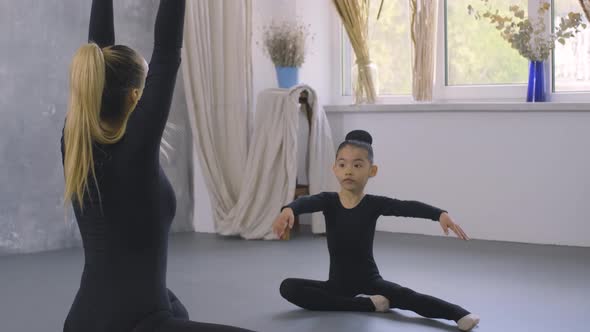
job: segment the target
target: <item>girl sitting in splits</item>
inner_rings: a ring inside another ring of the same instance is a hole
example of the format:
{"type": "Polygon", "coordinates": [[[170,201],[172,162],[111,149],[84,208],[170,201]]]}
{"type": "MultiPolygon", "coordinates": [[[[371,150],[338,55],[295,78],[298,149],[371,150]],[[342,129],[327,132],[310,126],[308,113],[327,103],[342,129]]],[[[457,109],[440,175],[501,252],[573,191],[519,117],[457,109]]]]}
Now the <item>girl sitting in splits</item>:
{"type": "Polygon", "coordinates": [[[281,238],[292,227],[295,215],[322,211],[325,217],[327,241],[330,258],[329,280],[323,281],[288,278],[280,284],[280,293],[288,301],[307,310],[385,312],[392,308],[410,310],[425,317],[447,319],[457,322],[458,328],[463,331],[469,331],[479,323],[479,318],[462,307],[431,296],[422,294],[383,279],[379,272],[373,256],[373,242],[377,218],[382,215],[422,218],[438,221],[446,234],[451,230],[461,239],[469,239],[461,227],[453,222],[446,211],[417,201],[403,201],[386,197],[365,194],[364,189],[368,179],[375,176],[377,172],[377,166],[373,164],[372,137],[365,131],[357,130],[349,133],[338,149],[333,170],[341,186],[340,192],[325,192],[315,195],[301,197],[283,208],[273,225],[273,231],[281,238]],[[358,293],[368,295],[369,297],[357,297],[358,293]]]}
{"type": "Polygon", "coordinates": [[[65,202],[72,202],[84,246],[85,264],[79,288],[64,325],[64,332],[216,332],[246,331],[238,328],[189,321],[187,311],[178,299],[166,286],[167,239],[176,204],[173,190],[159,163],[159,148],[164,128],[168,117],[179,65],[183,35],[185,0],[161,0],[156,18],[154,48],[149,67],[141,55],[128,47],[114,44],[113,0],[93,0],[90,21],[89,43],[80,47],[72,61],[70,77],[70,102],[61,143],[65,180],[65,202]]]}

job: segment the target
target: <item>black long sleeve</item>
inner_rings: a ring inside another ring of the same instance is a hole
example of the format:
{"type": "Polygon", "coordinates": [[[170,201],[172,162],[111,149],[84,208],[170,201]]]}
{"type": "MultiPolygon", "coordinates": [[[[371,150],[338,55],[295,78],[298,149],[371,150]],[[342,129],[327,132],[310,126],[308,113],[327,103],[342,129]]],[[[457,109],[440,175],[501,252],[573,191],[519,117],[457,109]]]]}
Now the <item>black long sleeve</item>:
{"type": "MultiPolygon", "coordinates": [[[[142,98],[139,102],[127,125],[127,136],[136,150],[142,155],[149,156],[158,151],[163,133],[169,114],[178,71],[181,60],[181,50],[183,42],[184,17],[186,4],[186,0],[161,0],[159,6],[154,29],[154,46],[142,98]]],[[[93,0],[89,28],[89,42],[96,42],[101,48],[115,44],[115,35],[112,0],[93,0]]]]}
{"type": "Polygon", "coordinates": [[[440,209],[422,202],[409,200],[407,201],[380,196],[376,196],[377,199],[380,205],[380,214],[386,216],[412,217],[415,218],[430,219],[434,221],[438,221],[442,213],[446,211],[440,209]]]}
{"type": "Polygon", "coordinates": [[[113,13],[113,0],[93,0],[92,5],[89,28],[88,42],[93,42],[97,44],[102,48],[109,46],[114,45],[115,41],[115,35],[113,13]]]}
{"type": "Polygon", "coordinates": [[[291,208],[295,216],[302,214],[323,211],[325,207],[328,198],[326,193],[319,193],[319,194],[307,196],[302,196],[297,199],[289,204],[281,208],[281,210],[285,208],[291,208]]]}
{"type": "Polygon", "coordinates": [[[156,20],[154,32],[154,55],[158,55],[170,51],[174,53],[178,51],[182,48],[183,40],[184,17],[185,9],[185,0],[161,0],[156,20]]]}
{"type": "Polygon", "coordinates": [[[142,97],[129,121],[128,128],[128,134],[140,153],[149,156],[157,153],[169,114],[178,71],[181,61],[181,53],[184,24],[185,0],[161,0],[159,7],[154,30],[154,47],[145,86],[142,97]]]}
{"type": "Polygon", "coordinates": [[[366,194],[354,208],[345,208],[340,201],[339,194],[335,192],[324,192],[316,195],[305,196],[298,199],[285,206],[293,209],[294,215],[322,211],[325,218],[327,242],[330,255],[330,280],[345,283],[352,281],[357,282],[363,280],[374,280],[381,277],[373,256],[373,243],[377,220],[381,215],[411,217],[438,220],[443,210],[418,201],[404,201],[381,196],[366,194]]]}

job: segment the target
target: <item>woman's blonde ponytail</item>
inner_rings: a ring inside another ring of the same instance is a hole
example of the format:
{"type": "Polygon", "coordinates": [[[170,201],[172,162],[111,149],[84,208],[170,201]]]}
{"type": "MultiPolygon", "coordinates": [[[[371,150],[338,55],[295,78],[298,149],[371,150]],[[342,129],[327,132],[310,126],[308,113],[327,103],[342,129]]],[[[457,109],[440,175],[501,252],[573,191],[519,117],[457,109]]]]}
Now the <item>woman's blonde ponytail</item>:
{"type": "Polygon", "coordinates": [[[75,198],[82,209],[84,192],[88,190],[88,176],[90,171],[93,177],[96,182],[93,153],[93,138],[102,136],[102,131],[100,123],[100,115],[102,96],[105,85],[105,60],[102,51],[97,44],[86,44],[79,48],[74,57],[70,69],[70,92],[68,110],[64,133],[64,150],[65,194],[64,198],[66,203],[75,198]]]}

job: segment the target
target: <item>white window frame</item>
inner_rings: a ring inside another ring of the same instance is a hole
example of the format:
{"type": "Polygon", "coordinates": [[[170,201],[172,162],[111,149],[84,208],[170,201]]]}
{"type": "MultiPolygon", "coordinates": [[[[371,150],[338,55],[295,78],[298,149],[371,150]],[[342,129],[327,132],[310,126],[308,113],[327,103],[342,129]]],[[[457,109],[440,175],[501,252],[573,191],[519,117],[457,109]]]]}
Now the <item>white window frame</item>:
{"type": "MultiPolygon", "coordinates": [[[[451,102],[524,102],[527,90],[527,84],[483,85],[460,85],[446,86],[446,40],[446,2],[451,0],[439,0],[437,23],[437,39],[435,63],[435,75],[433,95],[433,101],[442,103],[451,102]]],[[[339,50],[337,61],[333,61],[332,76],[332,81],[339,83],[333,85],[333,104],[353,104],[351,92],[343,86],[345,77],[350,77],[350,71],[352,64],[350,60],[352,50],[340,20],[336,15],[332,29],[333,40],[332,44],[333,48],[339,50]]],[[[553,102],[590,102],[590,92],[553,92],[553,53],[549,61],[545,61],[545,76],[547,100],[553,102]]],[[[412,103],[413,99],[411,95],[380,95],[377,104],[397,104],[412,103]]],[[[543,0],[528,0],[528,7],[529,14],[536,14],[539,6],[543,0]]],[[[551,0],[552,10],[546,18],[547,33],[551,33],[553,16],[553,5],[556,0],[551,0]]]]}
{"type": "MultiPolygon", "coordinates": [[[[550,56],[551,61],[546,61],[546,66],[547,64],[546,72],[550,80],[547,80],[549,85],[546,90],[550,95],[551,101],[558,102],[590,102],[590,91],[568,92],[554,92],[554,77],[553,73],[554,61],[555,54],[553,51],[550,56]]],[[[551,9],[550,13],[546,23],[550,30],[553,25],[554,7],[554,3],[560,0],[550,0],[551,4],[551,9]]],[[[535,0],[529,0],[529,10],[531,9],[530,4],[535,0]]],[[[580,7],[579,12],[584,15],[580,7]]],[[[590,29],[589,25],[586,29],[590,29]]]]}

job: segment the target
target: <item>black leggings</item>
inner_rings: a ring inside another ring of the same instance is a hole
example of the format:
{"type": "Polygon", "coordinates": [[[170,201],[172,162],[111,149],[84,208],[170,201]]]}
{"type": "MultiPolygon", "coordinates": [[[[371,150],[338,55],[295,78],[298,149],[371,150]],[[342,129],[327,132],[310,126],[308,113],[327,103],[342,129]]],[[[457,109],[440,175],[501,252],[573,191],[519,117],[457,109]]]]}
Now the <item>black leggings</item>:
{"type": "Polygon", "coordinates": [[[391,308],[410,310],[424,317],[446,319],[456,321],[470,313],[459,306],[428,295],[421,294],[397,284],[381,279],[376,280],[354,287],[341,285],[328,281],[317,281],[313,280],[289,278],[283,281],[280,286],[280,293],[286,300],[304,309],[326,311],[356,311],[369,312],[376,311],[371,299],[364,297],[357,297],[358,294],[373,295],[382,295],[389,300],[391,308]]]}
{"type": "Polygon", "coordinates": [[[155,313],[144,319],[140,323],[132,332],[251,332],[253,331],[234,327],[222,325],[206,323],[201,323],[190,321],[188,313],[184,306],[175,295],[175,294],[168,290],[168,295],[170,300],[172,311],[163,311],[155,313]]]}

